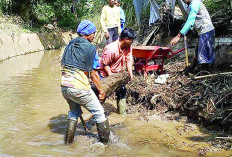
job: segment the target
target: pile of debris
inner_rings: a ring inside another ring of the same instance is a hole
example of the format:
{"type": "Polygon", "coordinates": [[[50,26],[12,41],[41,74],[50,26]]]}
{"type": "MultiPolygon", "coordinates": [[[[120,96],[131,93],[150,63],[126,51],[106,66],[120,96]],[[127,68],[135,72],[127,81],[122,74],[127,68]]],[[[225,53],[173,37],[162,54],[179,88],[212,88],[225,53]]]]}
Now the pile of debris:
{"type": "Polygon", "coordinates": [[[157,110],[162,113],[173,111],[177,111],[180,115],[184,115],[191,119],[200,122],[205,125],[210,126],[214,129],[218,127],[224,128],[224,130],[231,130],[232,122],[232,75],[218,75],[210,77],[194,80],[182,74],[182,72],[185,66],[184,62],[171,62],[165,66],[167,72],[170,76],[167,80],[165,84],[159,84],[155,83],[156,75],[151,75],[146,79],[143,78],[143,76],[136,76],[134,81],[127,85],[128,93],[128,113],[137,112],[144,112],[144,110],[157,110]]]}

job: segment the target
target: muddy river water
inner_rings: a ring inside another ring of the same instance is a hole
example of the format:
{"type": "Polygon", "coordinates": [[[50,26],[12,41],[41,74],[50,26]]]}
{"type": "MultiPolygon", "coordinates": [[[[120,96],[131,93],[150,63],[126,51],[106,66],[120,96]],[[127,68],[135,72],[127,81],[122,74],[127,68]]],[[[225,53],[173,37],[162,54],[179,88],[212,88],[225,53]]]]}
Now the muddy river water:
{"type": "MultiPolygon", "coordinates": [[[[65,156],[155,156],[159,157],[174,156],[198,156],[197,151],[189,152],[185,150],[180,151],[163,145],[161,146],[159,142],[155,142],[156,136],[160,136],[166,129],[161,129],[161,125],[170,125],[167,123],[159,124],[159,126],[154,126],[153,123],[147,123],[137,120],[130,116],[121,116],[111,111],[109,117],[111,131],[112,143],[107,146],[102,145],[98,140],[96,126],[93,126],[91,132],[85,132],[79,122],[75,138],[75,142],[69,146],[64,145],[64,136],[67,123],[67,118],[68,106],[61,94],[60,87],[60,67],[59,60],[60,50],[54,50],[34,53],[16,57],[0,63],[0,157],[17,156],[46,156],[50,157],[65,156]]],[[[84,120],[91,117],[90,113],[84,111],[84,120]]],[[[181,124],[176,124],[180,126],[181,124]]]]}

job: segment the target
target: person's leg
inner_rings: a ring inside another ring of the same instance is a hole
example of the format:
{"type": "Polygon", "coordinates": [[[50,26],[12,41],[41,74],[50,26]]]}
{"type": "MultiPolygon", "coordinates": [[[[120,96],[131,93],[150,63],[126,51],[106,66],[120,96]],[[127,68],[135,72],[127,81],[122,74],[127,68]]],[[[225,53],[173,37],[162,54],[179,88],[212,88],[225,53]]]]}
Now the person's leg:
{"type": "Polygon", "coordinates": [[[76,129],[78,117],[80,117],[80,116],[82,113],[80,105],[70,99],[69,100],[70,95],[67,89],[67,87],[62,87],[62,93],[64,97],[69,105],[70,110],[68,114],[68,123],[66,131],[65,140],[65,144],[69,145],[74,142],[74,137],[76,129]]]}
{"type": "Polygon", "coordinates": [[[106,143],[109,141],[109,134],[110,134],[108,121],[105,116],[104,112],[104,108],[103,108],[94,92],[91,90],[87,91],[83,90],[73,89],[70,88],[70,92],[72,95],[70,99],[74,101],[79,104],[80,104],[90,112],[93,114],[93,121],[97,123],[97,128],[101,142],[106,143]]]}
{"type": "Polygon", "coordinates": [[[113,42],[117,40],[118,38],[118,27],[114,27],[113,29],[113,33],[112,40],[113,42]]]}
{"type": "Polygon", "coordinates": [[[113,28],[109,28],[108,30],[109,34],[110,35],[108,39],[106,39],[106,41],[107,45],[113,42],[113,38],[114,32],[113,28]]]}
{"type": "Polygon", "coordinates": [[[117,109],[119,114],[126,114],[126,95],[127,89],[126,91],[125,85],[121,85],[123,86],[116,92],[117,100],[117,109]]]}
{"type": "Polygon", "coordinates": [[[198,57],[197,55],[198,59],[198,63],[201,64],[210,64],[214,63],[215,59],[214,40],[215,42],[215,32],[213,29],[212,31],[205,33],[199,36],[199,40],[198,57]]]}
{"type": "MultiPolygon", "coordinates": [[[[97,88],[93,82],[90,83],[91,87],[91,88],[94,92],[97,97],[98,97],[99,93],[98,89],[97,88]]],[[[103,78],[100,73],[100,71],[98,71],[98,73],[101,81],[103,78]]]]}

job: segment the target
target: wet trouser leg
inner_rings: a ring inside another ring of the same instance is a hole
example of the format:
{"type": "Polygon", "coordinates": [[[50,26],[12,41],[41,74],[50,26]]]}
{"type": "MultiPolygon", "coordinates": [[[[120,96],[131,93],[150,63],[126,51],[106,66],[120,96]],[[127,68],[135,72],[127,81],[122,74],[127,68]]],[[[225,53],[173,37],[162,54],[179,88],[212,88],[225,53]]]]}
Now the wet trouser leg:
{"type": "Polygon", "coordinates": [[[70,99],[66,98],[67,103],[68,102],[70,110],[68,114],[68,123],[65,136],[65,143],[66,145],[70,145],[74,141],[74,137],[76,130],[77,123],[78,117],[80,117],[82,113],[81,106],[70,99]]]}
{"type": "Polygon", "coordinates": [[[101,123],[96,123],[97,127],[97,129],[99,136],[100,140],[102,143],[107,144],[109,141],[110,130],[109,129],[109,125],[108,118],[107,120],[101,123]]]}
{"type": "Polygon", "coordinates": [[[73,143],[74,139],[74,137],[76,129],[77,124],[77,120],[69,119],[68,120],[68,124],[65,137],[65,144],[67,145],[71,145],[69,144],[73,143]]]}
{"type": "MultiPolygon", "coordinates": [[[[82,105],[86,109],[93,114],[93,121],[97,123],[98,124],[100,124],[106,121],[107,120],[104,113],[104,110],[97,97],[92,90],[83,90],[65,87],[62,87],[62,93],[64,97],[67,101],[70,107],[70,110],[68,116],[69,119],[77,120],[78,116],[79,118],[82,113],[81,108],[82,105]]],[[[106,130],[105,132],[107,132],[106,130]]],[[[107,128],[106,129],[107,131],[107,128]]]]}

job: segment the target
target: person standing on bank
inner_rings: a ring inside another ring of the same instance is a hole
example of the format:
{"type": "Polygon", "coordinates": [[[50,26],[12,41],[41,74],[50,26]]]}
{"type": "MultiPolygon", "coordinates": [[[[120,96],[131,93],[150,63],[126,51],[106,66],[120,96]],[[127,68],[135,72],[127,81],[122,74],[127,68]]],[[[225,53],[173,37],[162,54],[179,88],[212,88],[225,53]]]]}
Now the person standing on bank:
{"type": "Polygon", "coordinates": [[[121,32],[120,15],[119,9],[118,7],[114,5],[114,0],[106,0],[108,1],[108,5],[104,6],[102,10],[101,17],[100,21],[101,23],[102,28],[105,34],[106,42],[108,44],[117,40],[121,32]]]}
{"type": "Polygon", "coordinates": [[[124,28],[124,27],[126,20],[124,11],[120,6],[120,0],[115,0],[115,5],[119,8],[120,12],[120,18],[121,28],[121,32],[124,28]]]}
{"type": "Polygon", "coordinates": [[[97,71],[93,69],[94,62],[97,55],[96,48],[95,46],[91,44],[95,36],[96,28],[94,24],[91,21],[85,20],[78,25],[77,32],[79,36],[75,39],[71,40],[67,47],[65,49],[62,59],[62,68],[61,85],[62,93],[68,104],[69,104],[70,110],[68,113],[68,126],[66,132],[65,140],[65,144],[69,145],[73,142],[77,124],[78,117],[82,115],[81,105],[93,114],[93,119],[96,123],[99,136],[102,143],[108,143],[110,131],[109,130],[109,123],[104,113],[104,110],[96,95],[92,90],[89,82],[88,77],[90,75],[93,82],[98,90],[99,94],[98,96],[101,102],[105,99],[105,93],[101,85],[100,78],[97,71]]]}
{"type": "MultiPolygon", "coordinates": [[[[132,65],[133,60],[132,59],[132,50],[131,46],[136,36],[134,31],[130,28],[125,28],[121,33],[121,35],[119,39],[112,43],[111,43],[105,47],[102,54],[101,65],[100,70],[99,68],[100,74],[103,78],[114,74],[119,72],[123,70],[123,69],[125,65],[129,74],[131,82],[133,80],[132,65]]],[[[124,84],[120,90],[116,92],[117,98],[117,102],[118,110],[119,114],[125,114],[126,108],[126,89],[124,84]]]]}
{"type": "Polygon", "coordinates": [[[190,29],[194,26],[198,33],[199,37],[198,49],[197,49],[195,58],[194,59],[191,65],[185,71],[187,74],[193,72],[196,67],[197,67],[197,69],[209,70],[210,67],[213,62],[214,64],[215,58],[214,42],[215,40],[215,30],[208,12],[205,6],[201,1],[202,0],[184,0],[184,1],[189,7],[189,13],[188,18],[184,26],[178,35],[170,41],[170,45],[175,45],[189,30],[190,29]]]}

